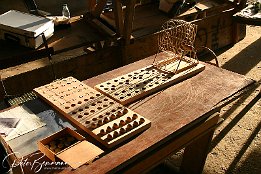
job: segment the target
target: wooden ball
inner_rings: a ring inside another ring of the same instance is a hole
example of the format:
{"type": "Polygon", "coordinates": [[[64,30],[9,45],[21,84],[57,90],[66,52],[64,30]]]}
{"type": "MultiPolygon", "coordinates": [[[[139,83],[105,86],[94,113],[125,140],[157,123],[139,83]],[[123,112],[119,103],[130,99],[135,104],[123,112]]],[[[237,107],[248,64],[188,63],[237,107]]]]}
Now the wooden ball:
{"type": "Polygon", "coordinates": [[[120,126],[122,126],[126,125],[126,122],[123,120],[120,121],[120,126]]]}
{"type": "Polygon", "coordinates": [[[113,138],[114,137],[110,134],[108,134],[107,137],[108,140],[112,140],[113,138]]]}
{"type": "Polygon", "coordinates": [[[145,122],[145,119],[144,118],[140,118],[139,124],[141,124],[145,122]]]}
{"type": "Polygon", "coordinates": [[[133,122],[133,127],[136,127],[140,124],[136,121],[133,122]]]}
{"type": "Polygon", "coordinates": [[[121,134],[124,134],[126,132],[125,128],[121,128],[120,131],[121,134]]]}
{"type": "Polygon", "coordinates": [[[105,130],[103,129],[100,130],[100,135],[102,135],[102,136],[106,134],[105,130]]]}
{"type": "Polygon", "coordinates": [[[106,130],[107,134],[108,133],[112,131],[112,129],[109,125],[106,130]]]}
{"type": "Polygon", "coordinates": [[[123,113],[124,115],[128,113],[128,109],[125,108],[123,111],[123,113]]]}
{"type": "Polygon", "coordinates": [[[119,136],[119,135],[118,131],[114,131],[113,136],[113,138],[115,138],[119,136]]]}
{"type": "Polygon", "coordinates": [[[128,122],[128,123],[132,121],[131,117],[127,117],[126,122],[128,122]]]}
{"type": "Polygon", "coordinates": [[[120,126],[116,123],[114,123],[113,126],[114,129],[118,129],[119,127],[120,126]]]}

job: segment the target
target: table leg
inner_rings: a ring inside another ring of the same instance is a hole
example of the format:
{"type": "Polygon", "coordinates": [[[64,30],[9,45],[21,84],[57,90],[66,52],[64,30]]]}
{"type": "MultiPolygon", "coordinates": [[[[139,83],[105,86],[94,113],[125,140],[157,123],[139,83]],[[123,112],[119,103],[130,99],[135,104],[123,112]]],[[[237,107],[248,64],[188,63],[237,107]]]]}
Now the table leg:
{"type": "Polygon", "coordinates": [[[186,147],[184,152],[183,157],[182,163],[180,169],[182,173],[189,174],[197,174],[202,173],[205,163],[209,150],[209,149],[211,142],[215,129],[213,129],[200,137],[194,141],[186,147]]]}

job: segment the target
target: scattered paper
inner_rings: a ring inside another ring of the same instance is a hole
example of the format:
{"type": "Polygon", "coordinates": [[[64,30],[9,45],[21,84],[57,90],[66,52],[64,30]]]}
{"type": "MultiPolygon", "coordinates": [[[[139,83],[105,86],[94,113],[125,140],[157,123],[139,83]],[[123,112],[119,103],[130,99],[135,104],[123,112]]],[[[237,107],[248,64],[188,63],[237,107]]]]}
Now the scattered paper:
{"type": "Polygon", "coordinates": [[[0,118],[0,134],[6,136],[8,136],[14,129],[17,125],[20,120],[21,119],[15,118],[0,118]]]}
{"type": "Polygon", "coordinates": [[[3,136],[6,141],[9,141],[15,138],[32,131],[36,129],[46,125],[44,122],[42,122],[40,118],[29,110],[27,107],[23,106],[19,106],[12,109],[0,113],[0,119],[5,118],[3,119],[10,118],[15,119],[13,118],[19,119],[19,121],[15,128],[11,128],[14,129],[10,131],[7,136],[3,136]]]}

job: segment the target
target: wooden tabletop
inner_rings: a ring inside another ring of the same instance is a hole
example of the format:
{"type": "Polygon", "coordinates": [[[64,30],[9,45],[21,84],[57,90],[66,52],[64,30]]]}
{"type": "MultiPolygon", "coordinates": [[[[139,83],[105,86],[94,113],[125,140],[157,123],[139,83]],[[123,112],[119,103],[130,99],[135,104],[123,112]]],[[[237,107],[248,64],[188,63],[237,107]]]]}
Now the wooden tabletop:
{"type": "MultiPolygon", "coordinates": [[[[157,147],[174,138],[178,135],[182,135],[191,127],[201,123],[201,121],[208,119],[204,115],[212,110],[218,103],[242,89],[253,83],[254,81],[243,76],[211,65],[206,64],[206,69],[202,72],[193,77],[181,82],[143,99],[131,105],[130,108],[147,118],[151,120],[152,124],[150,128],[136,137],[132,140],[114,150],[96,161],[90,165],[85,165],[74,171],[67,169],[61,172],[64,173],[93,173],[91,174],[105,173],[111,171],[115,172],[124,168],[153,150],[157,147]]],[[[92,87],[100,83],[148,65],[152,63],[154,56],[145,59],[123,67],[84,81],[84,82],[92,87]]],[[[165,55],[163,53],[157,56],[157,59],[163,59],[165,55]]]]}

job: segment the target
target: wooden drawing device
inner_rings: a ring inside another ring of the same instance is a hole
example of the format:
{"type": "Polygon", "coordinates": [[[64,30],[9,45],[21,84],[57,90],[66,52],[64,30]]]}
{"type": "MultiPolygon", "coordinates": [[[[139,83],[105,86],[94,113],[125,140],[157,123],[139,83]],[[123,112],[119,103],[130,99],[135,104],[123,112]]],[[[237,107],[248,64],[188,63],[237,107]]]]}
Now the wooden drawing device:
{"type": "Polygon", "coordinates": [[[143,97],[147,95],[158,91],[172,84],[192,76],[201,71],[206,67],[202,64],[192,64],[184,59],[180,60],[173,61],[162,68],[158,68],[157,66],[151,65],[141,69],[132,72],[118,77],[97,85],[96,84],[95,89],[124,105],[128,104],[143,97]],[[177,73],[171,73],[175,71],[177,73]]]}
{"type": "Polygon", "coordinates": [[[113,100],[88,86],[83,83],[72,77],[69,77],[64,79],[56,81],[40,87],[33,90],[43,99],[69,120],[73,123],[72,124],[88,133],[100,142],[107,147],[112,147],[150,127],[151,123],[150,121],[113,100]]]}

